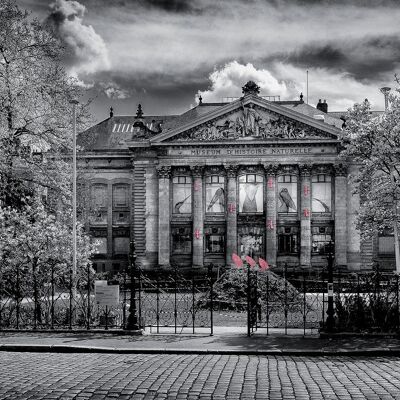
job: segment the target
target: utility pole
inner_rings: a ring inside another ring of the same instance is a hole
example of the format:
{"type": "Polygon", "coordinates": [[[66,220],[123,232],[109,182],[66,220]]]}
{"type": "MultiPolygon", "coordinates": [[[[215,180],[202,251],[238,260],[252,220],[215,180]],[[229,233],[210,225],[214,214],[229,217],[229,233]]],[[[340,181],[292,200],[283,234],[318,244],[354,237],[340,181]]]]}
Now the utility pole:
{"type": "MultiPolygon", "coordinates": [[[[74,99],[69,102],[73,107],[73,177],[72,175],[73,183],[73,194],[72,198],[73,212],[72,230],[73,242],[73,258],[71,274],[71,288],[70,297],[72,297],[70,300],[70,307],[74,306],[73,305],[73,301],[76,297],[76,284],[77,262],[77,236],[76,232],[77,216],[77,186],[76,181],[77,177],[77,173],[76,146],[76,117],[76,107],[79,102],[74,99]]],[[[71,311],[71,317],[73,314],[71,309],[71,311]]]]}

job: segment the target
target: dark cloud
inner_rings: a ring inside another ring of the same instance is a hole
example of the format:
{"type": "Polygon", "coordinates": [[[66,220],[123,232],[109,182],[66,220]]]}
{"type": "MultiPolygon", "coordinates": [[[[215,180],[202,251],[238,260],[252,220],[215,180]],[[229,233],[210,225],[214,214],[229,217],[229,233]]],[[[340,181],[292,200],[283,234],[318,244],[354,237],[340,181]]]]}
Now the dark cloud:
{"type": "Polygon", "coordinates": [[[365,38],[361,40],[349,41],[345,43],[312,43],[304,46],[298,50],[285,55],[281,54],[276,57],[282,61],[288,62],[306,68],[310,67],[319,68],[324,68],[335,71],[348,73],[358,80],[375,80],[390,72],[394,71],[400,67],[400,34],[365,38]]]}
{"type": "MultiPolygon", "coordinates": [[[[373,8],[387,6],[398,6],[399,4],[398,0],[261,0],[267,3],[276,6],[288,5],[292,5],[296,4],[302,6],[336,6],[341,5],[368,8],[373,8]]],[[[248,0],[241,0],[246,1],[248,0]]]]}
{"type": "Polygon", "coordinates": [[[137,0],[141,5],[146,7],[157,8],[170,12],[184,13],[196,11],[200,11],[198,7],[196,7],[195,2],[190,0],[137,0]]]}

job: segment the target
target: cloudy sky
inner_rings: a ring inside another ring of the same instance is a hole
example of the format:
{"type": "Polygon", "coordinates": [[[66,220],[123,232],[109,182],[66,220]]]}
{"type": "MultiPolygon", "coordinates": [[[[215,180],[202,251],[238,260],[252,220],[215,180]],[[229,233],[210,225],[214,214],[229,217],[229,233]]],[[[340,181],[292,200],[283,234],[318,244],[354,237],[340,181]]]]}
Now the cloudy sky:
{"type": "Polygon", "coordinates": [[[40,19],[52,23],[68,49],[65,64],[70,74],[76,76],[94,98],[93,111],[95,119],[99,121],[107,117],[108,107],[112,104],[117,115],[133,115],[140,102],[146,115],[182,113],[195,104],[199,93],[205,101],[218,101],[227,96],[240,96],[243,84],[250,79],[259,83],[263,95],[280,95],[282,100],[297,99],[301,91],[306,95],[306,71],[309,70],[309,103],[315,105],[319,98],[327,100],[330,111],[345,110],[353,104],[368,98],[376,110],[384,107],[383,95],[378,91],[381,86],[394,86],[394,73],[400,73],[400,2],[395,0],[140,0],[17,0],[19,5],[29,10],[40,19]]]}

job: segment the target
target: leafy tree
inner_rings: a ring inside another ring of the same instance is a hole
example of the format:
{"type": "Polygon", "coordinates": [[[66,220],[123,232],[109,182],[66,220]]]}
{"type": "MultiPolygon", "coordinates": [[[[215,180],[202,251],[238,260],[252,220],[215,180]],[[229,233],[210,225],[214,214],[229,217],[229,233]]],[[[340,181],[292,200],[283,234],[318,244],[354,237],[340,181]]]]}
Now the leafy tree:
{"type": "MultiPolygon", "coordinates": [[[[0,231],[2,247],[0,258],[4,272],[13,267],[27,270],[27,281],[43,276],[48,265],[55,264],[59,270],[71,264],[72,192],[71,165],[72,141],[72,109],[71,100],[81,98],[83,93],[74,79],[68,76],[61,63],[64,49],[56,35],[46,26],[18,7],[15,0],[0,0],[0,213],[2,220],[0,231]],[[46,209],[39,202],[47,196],[46,209]]],[[[86,264],[93,249],[88,243],[89,238],[78,228],[78,267],[86,264]]],[[[88,104],[77,106],[77,123],[80,131],[89,123],[88,104]]]]}
{"type": "MultiPolygon", "coordinates": [[[[61,59],[64,49],[51,30],[36,20],[31,18],[28,12],[20,9],[13,0],[0,0],[0,184],[0,200],[3,204],[20,207],[27,195],[31,194],[37,189],[45,193],[48,189],[62,202],[68,204],[70,200],[70,165],[62,154],[69,153],[72,146],[72,114],[70,101],[80,97],[82,93],[74,80],[68,76],[61,63],[61,59]],[[47,156],[43,161],[43,154],[51,150],[51,157],[47,156]]],[[[78,126],[82,129],[84,123],[88,121],[87,105],[78,107],[78,126]]]]}
{"type": "Polygon", "coordinates": [[[357,227],[360,231],[363,240],[373,237],[376,232],[382,232],[389,227],[393,229],[395,237],[396,271],[400,273],[400,258],[398,234],[399,213],[398,206],[400,182],[400,98],[396,89],[396,93],[389,96],[390,107],[382,114],[378,116],[371,111],[370,104],[367,100],[361,104],[357,104],[349,111],[345,129],[343,133],[342,141],[344,148],[342,156],[358,164],[358,172],[351,177],[357,192],[360,196],[361,205],[357,218],[357,227]]]}
{"type": "MultiPolygon", "coordinates": [[[[67,215],[61,218],[47,212],[43,204],[37,200],[33,200],[21,210],[9,207],[0,208],[0,239],[2,244],[0,255],[0,266],[2,286],[0,293],[0,297],[8,297],[20,301],[24,298],[33,298],[35,306],[36,319],[40,320],[42,300],[46,293],[46,288],[54,277],[59,286],[68,287],[70,282],[70,270],[72,255],[72,226],[67,215]]],[[[78,224],[77,235],[77,270],[86,271],[91,255],[95,250],[95,244],[91,243],[89,238],[84,232],[82,226],[78,224]]]]}

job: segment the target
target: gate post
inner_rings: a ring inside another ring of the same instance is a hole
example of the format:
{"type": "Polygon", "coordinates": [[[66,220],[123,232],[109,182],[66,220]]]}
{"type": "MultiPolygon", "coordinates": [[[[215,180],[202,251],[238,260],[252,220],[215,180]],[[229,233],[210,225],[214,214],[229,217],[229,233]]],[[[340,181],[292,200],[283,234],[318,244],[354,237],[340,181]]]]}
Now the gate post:
{"type": "Polygon", "coordinates": [[[328,295],[328,302],[327,315],[326,326],[328,332],[333,332],[334,328],[334,312],[333,289],[333,246],[332,242],[329,242],[328,263],[328,283],[327,287],[328,295]]]}
{"type": "Polygon", "coordinates": [[[210,336],[213,336],[213,285],[212,272],[213,264],[209,264],[208,267],[208,277],[210,289],[210,336]]]}
{"type": "Polygon", "coordinates": [[[250,270],[250,266],[248,263],[247,268],[247,336],[250,337],[251,335],[251,291],[250,270]]]}

